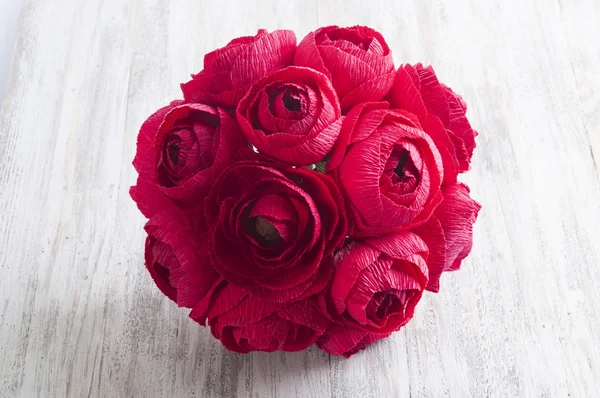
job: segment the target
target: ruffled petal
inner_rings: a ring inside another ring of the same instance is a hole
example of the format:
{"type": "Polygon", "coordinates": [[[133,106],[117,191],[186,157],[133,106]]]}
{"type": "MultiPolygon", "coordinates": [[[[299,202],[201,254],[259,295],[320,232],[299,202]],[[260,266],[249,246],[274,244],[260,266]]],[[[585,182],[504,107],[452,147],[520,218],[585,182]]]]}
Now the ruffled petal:
{"type": "Polygon", "coordinates": [[[427,243],[428,251],[427,263],[429,276],[429,281],[426,289],[433,292],[439,292],[439,281],[441,274],[445,271],[446,249],[446,242],[444,233],[441,224],[434,214],[426,223],[414,229],[415,234],[419,235],[422,240],[427,243]]]}
{"type": "Polygon", "coordinates": [[[293,64],[297,66],[303,66],[308,67],[324,74],[331,80],[331,76],[324,64],[321,55],[320,55],[315,42],[315,36],[314,32],[309,32],[298,45],[294,58],[293,64]]]}
{"type": "Polygon", "coordinates": [[[317,346],[324,351],[332,355],[340,355],[347,358],[366,348],[373,343],[378,340],[388,337],[390,334],[375,334],[366,332],[357,328],[346,326],[337,325],[317,341],[317,346]]]}
{"type": "Polygon", "coordinates": [[[231,109],[235,108],[250,86],[254,83],[270,73],[292,64],[296,46],[296,37],[292,30],[278,30],[268,33],[264,30],[259,30],[258,34],[251,39],[247,37],[236,39],[223,48],[205,56],[204,65],[205,69],[193,76],[192,80],[181,85],[185,100],[189,102],[199,102],[231,109]],[[252,68],[247,68],[248,64],[252,64],[252,68]]]}
{"type": "Polygon", "coordinates": [[[370,111],[378,109],[389,109],[389,104],[382,102],[376,102],[374,103],[362,103],[354,107],[346,116],[343,121],[338,139],[331,150],[330,159],[327,164],[327,172],[331,171],[339,166],[343,159],[350,144],[365,138],[373,132],[381,123],[384,116],[370,111]],[[360,120],[360,128],[357,128],[357,124],[360,120]],[[368,115],[371,117],[363,117],[363,115],[368,115]]]}
{"type": "Polygon", "coordinates": [[[336,273],[329,290],[329,294],[336,311],[340,314],[346,310],[346,300],[349,293],[352,289],[361,272],[374,262],[378,258],[379,254],[376,250],[366,245],[352,243],[345,247],[337,254],[336,259],[337,266],[336,273]]]}
{"type": "Polygon", "coordinates": [[[379,190],[379,177],[382,171],[380,160],[381,137],[377,131],[376,131],[359,145],[352,146],[347,152],[344,161],[338,168],[339,178],[341,185],[349,199],[350,204],[357,209],[363,222],[367,225],[373,226],[379,224],[383,215],[383,208],[381,196],[379,190]]]}
{"type": "Polygon", "coordinates": [[[472,233],[473,225],[477,218],[478,213],[482,205],[470,198],[468,186],[459,183],[460,184],[449,185],[443,189],[444,200],[440,205],[435,214],[439,221],[443,229],[446,242],[446,253],[445,270],[454,270],[459,269],[462,261],[470,252],[472,247],[472,233]]]}
{"type": "Polygon", "coordinates": [[[340,105],[343,110],[347,110],[352,108],[355,105],[365,101],[381,101],[388,93],[394,84],[395,73],[392,69],[392,71],[374,77],[361,83],[347,92],[345,96],[340,100],[340,105]]]}

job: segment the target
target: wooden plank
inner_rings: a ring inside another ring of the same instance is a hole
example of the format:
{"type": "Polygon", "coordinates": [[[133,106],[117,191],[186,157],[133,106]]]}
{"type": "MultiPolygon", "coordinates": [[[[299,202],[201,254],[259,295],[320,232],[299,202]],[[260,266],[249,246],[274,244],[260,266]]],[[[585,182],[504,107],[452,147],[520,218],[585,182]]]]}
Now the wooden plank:
{"type": "Polygon", "coordinates": [[[0,396],[215,396],[291,397],[516,396],[592,396],[600,386],[600,291],[600,254],[598,227],[600,223],[600,51],[600,4],[594,0],[544,2],[536,0],[430,2],[381,0],[369,4],[357,0],[236,2],[198,1],[55,1],[29,0],[24,2],[12,66],[0,118],[0,396]],[[461,271],[443,277],[440,294],[427,294],[408,327],[349,360],[330,357],[316,349],[295,353],[236,355],[226,350],[156,290],[142,265],[143,220],[127,194],[136,174],[131,165],[138,126],[152,111],[180,95],[178,84],[200,68],[203,54],[235,37],[253,33],[259,28],[294,28],[300,37],[320,25],[369,24],[383,33],[394,51],[396,61],[433,63],[441,79],[467,98],[470,119],[480,132],[472,170],[464,179],[484,207],[476,224],[474,250],[461,271]]]}

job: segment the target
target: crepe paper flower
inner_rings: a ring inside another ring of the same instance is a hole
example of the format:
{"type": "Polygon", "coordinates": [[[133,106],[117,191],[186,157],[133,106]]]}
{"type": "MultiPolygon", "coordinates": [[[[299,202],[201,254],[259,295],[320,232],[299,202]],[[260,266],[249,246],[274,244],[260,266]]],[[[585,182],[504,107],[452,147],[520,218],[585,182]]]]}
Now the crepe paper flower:
{"type": "Polygon", "coordinates": [[[321,161],[327,154],[338,137],[342,120],[338,99],[328,79],[322,74],[308,68],[288,67],[272,74],[255,84],[237,106],[237,119],[250,143],[263,153],[281,162],[295,166],[307,166],[321,161]]]}
{"type": "Polygon", "coordinates": [[[341,28],[337,26],[328,26],[308,34],[299,44],[294,57],[294,65],[305,66],[325,74],[331,81],[340,99],[342,111],[348,111],[354,106],[362,102],[372,102],[382,100],[389,91],[394,81],[395,71],[391,52],[386,42],[380,33],[368,27],[362,26],[356,26],[348,28],[341,28]]]}
{"type": "Polygon", "coordinates": [[[366,239],[350,243],[336,255],[334,276],[330,287],[320,298],[321,306],[335,323],[379,335],[388,334],[398,329],[410,320],[427,284],[428,272],[426,261],[428,249],[424,241],[412,232],[401,232],[377,238],[366,239]]]}
{"type": "Polygon", "coordinates": [[[352,237],[378,236],[395,231],[410,229],[423,223],[428,219],[442,199],[440,188],[443,172],[440,154],[430,137],[424,132],[411,114],[388,109],[388,103],[362,103],[353,108],[344,120],[340,137],[331,155],[331,159],[327,167],[347,198],[349,213],[353,222],[352,237]]]}
{"type": "Polygon", "coordinates": [[[149,217],[168,206],[169,199],[177,202],[183,207],[196,205],[208,192],[211,185],[224,168],[235,161],[241,148],[247,145],[239,126],[232,117],[223,110],[200,104],[187,104],[175,100],[169,106],[162,108],[151,116],[142,126],[138,139],[138,150],[133,163],[139,173],[136,186],[132,187],[132,196],[144,214],[149,217]]]}
{"type": "Polygon", "coordinates": [[[328,282],[332,271],[330,260],[332,252],[341,245],[347,234],[347,222],[344,214],[338,210],[343,207],[341,194],[333,181],[328,176],[305,169],[273,164],[266,165],[259,162],[243,161],[232,165],[218,178],[205,202],[205,213],[209,231],[209,250],[215,269],[231,283],[247,289],[250,294],[267,300],[282,302],[309,296],[321,291],[328,282]]]}

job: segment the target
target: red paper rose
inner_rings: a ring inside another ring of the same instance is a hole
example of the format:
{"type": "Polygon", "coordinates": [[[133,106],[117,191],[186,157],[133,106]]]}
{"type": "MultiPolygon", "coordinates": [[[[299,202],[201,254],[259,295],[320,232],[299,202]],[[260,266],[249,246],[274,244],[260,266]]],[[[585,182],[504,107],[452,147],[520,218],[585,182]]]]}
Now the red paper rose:
{"type": "Polygon", "coordinates": [[[381,34],[371,28],[362,26],[356,26],[348,28],[341,28],[337,26],[328,26],[308,34],[298,46],[294,59],[294,65],[306,66],[325,74],[332,82],[340,100],[342,110],[347,111],[358,103],[378,101],[384,98],[392,86],[395,73],[391,51],[381,34]]]}
{"type": "Polygon", "coordinates": [[[482,206],[469,196],[469,189],[466,185],[458,183],[442,187],[444,199],[427,223],[415,229],[414,232],[420,236],[428,246],[430,254],[427,261],[429,272],[429,281],[427,289],[435,292],[439,292],[439,280],[442,272],[455,270],[459,269],[462,261],[470,252],[472,247],[472,235],[473,225],[482,206]]]}
{"type": "Polygon", "coordinates": [[[245,140],[235,120],[223,110],[200,104],[186,104],[176,101],[152,115],[142,126],[138,140],[137,153],[133,163],[139,173],[137,185],[132,187],[131,194],[144,214],[149,217],[166,206],[162,193],[169,198],[185,203],[197,203],[207,194],[214,179],[226,166],[234,161],[240,148],[244,146],[245,140]]]}
{"type": "Polygon", "coordinates": [[[287,30],[276,30],[271,33],[261,29],[256,36],[241,37],[233,40],[226,46],[205,55],[204,60],[204,69],[196,75],[192,75],[192,80],[180,86],[187,101],[204,103],[227,108],[235,108],[248,89],[253,83],[267,75],[292,63],[296,47],[296,37],[293,31],[287,30]]]}
{"type": "Polygon", "coordinates": [[[327,166],[340,186],[348,201],[349,214],[353,220],[353,236],[376,236],[417,226],[425,222],[431,215],[442,199],[440,189],[443,170],[440,155],[430,137],[421,130],[413,115],[388,109],[388,103],[364,103],[353,108],[344,120],[339,139],[331,154],[331,159],[327,166]]]}
{"type": "Polygon", "coordinates": [[[231,283],[244,288],[251,294],[262,299],[279,302],[286,302],[317,293],[324,288],[331,275],[331,251],[340,246],[346,235],[347,223],[342,210],[343,203],[340,192],[330,178],[325,175],[305,169],[274,164],[268,165],[259,162],[243,161],[230,166],[216,181],[205,203],[205,212],[210,230],[209,240],[211,257],[217,271],[231,283]]]}
{"type": "Polygon", "coordinates": [[[163,293],[182,307],[190,308],[197,304],[210,290],[212,285],[220,277],[211,265],[207,255],[206,240],[197,234],[184,220],[184,216],[177,210],[169,211],[165,210],[155,216],[146,223],[145,228],[147,235],[145,251],[146,266],[156,284],[163,293]]]}
{"type": "Polygon", "coordinates": [[[329,80],[323,75],[309,68],[289,67],[272,74],[255,84],[241,101],[237,109],[237,118],[248,140],[261,152],[281,162],[296,166],[306,166],[321,161],[330,150],[338,136],[341,123],[339,102],[329,80]]]}
{"type": "Polygon", "coordinates": [[[425,260],[428,250],[426,244],[414,233],[406,231],[349,243],[335,257],[336,269],[330,288],[325,294],[325,301],[336,322],[356,327],[370,333],[385,334],[393,332],[409,321],[427,283],[428,273],[425,260]]]}
{"type": "Polygon", "coordinates": [[[298,351],[308,348],[324,333],[329,323],[328,319],[321,313],[313,302],[303,300],[280,304],[255,298],[242,289],[229,284],[225,283],[216,289],[215,293],[196,306],[189,316],[204,325],[207,320],[213,336],[221,341],[223,345],[231,351],[243,353],[254,351],[263,351],[272,352],[277,350],[290,351],[298,351]]]}
{"type": "Polygon", "coordinates": [[[424,128],[438,147],[442,156],[445,172],[444,183],[455,183],[457,173],[469,170],[477,133],[470,125],[466,117],[466,103],[448,87],[438,81],[436,74],[431,66],[425,67],[420,63],[413,66],[407,64],[400,67],[397,71],[393,87],[389,95],[389,99],[393,107],[406,110],[416,115],[424,128]]]}

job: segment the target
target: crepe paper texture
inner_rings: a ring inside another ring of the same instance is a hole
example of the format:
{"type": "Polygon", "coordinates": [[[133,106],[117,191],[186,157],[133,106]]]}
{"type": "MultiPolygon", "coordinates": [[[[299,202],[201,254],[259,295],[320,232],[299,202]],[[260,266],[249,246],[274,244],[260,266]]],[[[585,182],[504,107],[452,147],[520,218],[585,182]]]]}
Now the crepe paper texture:
{"type": "Polygon", "coordinates": [[[228,349],[237,352],[303,350],[314,344],[328,353],[348,357],[400,329],[410,321],[424,291],[439,292],[442,273],[458,269],[472,248],[472,229],[481,206],[470,197],[469,188],[457,180],[459,174],[469,170],[477,134],[467,119],[464,99],[438,80],[431,66],[405,64],[395,69],[390,49],[381,34],[368,27],[327,26],[309,34],[297,44],[295,33],[288,30],[260,31],[254,36],[241,37],[204,56],[204,69],[181,85],[183,97],[156,111],[141,125],[133,164],[139,175],[129,193],[147,220],[146,227],[145,264],[158,289],[181,307],[191,308],[190,317],[205,327],[228,349]]]}

